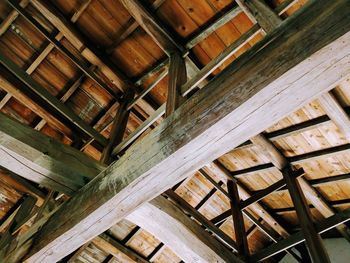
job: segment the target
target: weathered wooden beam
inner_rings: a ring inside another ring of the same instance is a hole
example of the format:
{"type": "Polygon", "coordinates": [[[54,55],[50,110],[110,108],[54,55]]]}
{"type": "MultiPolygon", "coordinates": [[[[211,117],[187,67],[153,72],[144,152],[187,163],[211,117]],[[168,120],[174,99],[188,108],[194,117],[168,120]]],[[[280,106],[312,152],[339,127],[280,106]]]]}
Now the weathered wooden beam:
{"type": "Polygon", "coordinates": [[[60,257],[79,246],[83,242],[102,232],[137,208],[141,204],[153,198],[161,192],[178,182],[209,161],[214,159],[260,132],[305,103],[331,88],[334,84],[343,79],[348,71],[349,48],[348,33],[350,25],[346,10],[349,4],[349,0],[342,0],[334,2],[319,0],[309,2],[303,10],[260,42],[247,53],[230,66],[204,89],[195,94],[157,128],[136,145],[132,147],[116,162],[91,183],[85,187],[56,213],[41,230],[36,243],[28,260],[48,260],[60,257]],[[53,251],[50,255],[42,251],[53,251]],[[134,198],[126,198],[125,193],[134,198]],[[291,96],[297,93],[303,96],[291,96]],[[318,73],[323,69],[323,75],[318,73]],[[82,199],[86,201],[81,204],[82,199]]]}
{"type": "Polygon", "coordinates": [[[81,254],[91,243],[92,242],[87,242],[74,252],[72,256],[68,259],[67,263],[74,263],[76,260],[81,254]]]}
{"type": "Polygon", "coordinates": [[[92,243],[100,249],[118,258],[121,252],[127,256],[132,260],[136,262],[142,263],[146,263],[150,261],[140,255],[130,248],[120,243],[112,237],[104,233],[99,236],[93,239],[92,243]]]}
{"type": "MultiPolygon", "coordinates": [[[[10,152],[10,157],[2,154],[1,162],[12,164],[8,169],[23,171],[21,175],[29,177],[29,179],[48,187],[71,195],[87,182],[96,176],[104,167],[80,152],[55,140],[48,137],[5,116],[0,114],[0,131],[2,132],[0,136],[1,147],[10,152]],[[7,160],[11,157],[15,158],[10,162],[7,160]]],[[[171,237],[171,242],[182,243],[184,236],[180,233],[197,229],[191,237],[195,239],[195,234],[203,231],[193,220],[186,221],[190,225],[181,224],[177,221],[187,217],[184,213],[181,217],[179,210],[176,214],[178,218],[173,218],[169,215],[162,219],[162,207],[157,212],[158,206],[152,206],[151,214],[159,216],[150,221],[158,227],[151,233],[158,237],[159,232],[164,232],[164,229],[159,227],[158,219],[164,223],[177,225],[176,229],[181,231],[172,233],[173,229],[168,229],[169,233],[165,236],[171,237]]],[[[193,246],[191,249],[191,258],[206,257],[209,255],[220,258],[219,251],[209,251],[206,241],[216,244],[217,241],[211,241],[213,238],[209,236],[198,241],[194,241],[186,237],[187,241],[191,243],[199,242],[200,246],[193,246]],[[204,245],[207,249],[202,249],[204,245]]],[[[172,204],[166,204],[167,209],[171,211],[178,209],[172,204]]],[[[163,239],[166,243],[167,240],[163,235],[163,239]]],[[[143,211],[148,210],[145,207],[143,211]]],[[[190,253],[186,254],[190,257],[190,253]]],[[[139,212],[137,214],[141,216],[139,212]]]]}
{"type": "Polygon", "coordinates": [[[311,213],[307,205],[306,199],[300,186],[297,180],[293,175],[294,172],[291,167],[288,166],[282,170],[282,173],[297,213],[300,225],[308,247],[309,252],[313,262],[331,262],[322,241],[320,235],[317,233],[316,228],[313,222],[311,213]]]}
{"type": "Polygon", "coordinates": [[[350,141],[350,119],[348,115],[342,107],[334,96],[334,95],[329,92],[326,93],[321,95],[318,99],[322,108],[323,108],[326,113],[330,118],[344,134],[348,141],[350,141]]]}
{"type": "Polygon", "coordinates": [[[230,198],[230,202],[231,210],[234,226],[237,248],[238,254],[244,259],[248,259],[250,254],[249,250],[247,237],[246,234],[245,225],[243,215],[239,205],[240,203],[240,199],[238,189],[236,182],[235,182],[231,180],[227,180],[227,187],[230,198]]]}
{"type": "Polygon", "coordinates": [[[102,170],[102,166],[95,162],[91,162],[92,159],[69,146],[65,145],[38,132],[25,125],[21,124],[0,112],[0,150],[1,152],[0,165],[8,170],[13,172],[29,180],[63,193],[71,194],[83,186],[102,170]]]}
{"type": "MultiPolygon", "coordinates": [[[[167,192],[166,195],[169,195],[170,199],[176,201],[176,205],[171,202],[164,197],[160,196],[139,208],[129,215],[127,219],[135,223],[144,229],[151,233],[157,233],[157,238],[170,248],[186,262],[196,262],[200,261],[207,262],[241,262],[231,251],[207,232],[203,230],[199,224],[182,212],[183,204],[179,199],[174,192],[167,192]],[[200,253],[196,252],[199,250],[203,251],[200,253]],[[180,201],[182,205],[177,205],[180,201]],[[163,229],[159,232],[157,229],[163,229]],[[181,227],[182,224],[186,227],[181,227]]],[[[189,205],[184,208],[187,212],[189,205]]],[[[199,219],[195,215],[194,219],[199,219]]],[[[233,239],[227,238],[233,242],[233,239]]]]}
{"type": "Polygon", "coordinates": [[[166,117],[173,113],[185,100],[181,94],[181,86],[187,81],[187,77],[186,66],[184,58],[177,52],[170,54],[169,76],[168,81],[168,95],[166,104],[166,108],[165,117],[166,117]]]}
{"type": "Polygon", "coordinates": [[[247,6],[252,14],[255,18],[259,25],[264,29],[266,33],[268,33],[275,29],[278,25],[279,26],[282,21],[282,20],[272,9],[268,7],[264,0],[245,0],[244,2],[247,6]]]}
{"type": "Polygon", "coordinates": [[[202,225],[209,230],[225,243],[234,250],[237,251],[237,246],[235,242],[226,234],[220,229],[217,227],[209,220],[205,217],[193,207],[189,204],[172,190],[167,190],[164,194],[179,206],[183,210],[190,215],[195,219],[202,225]]]}

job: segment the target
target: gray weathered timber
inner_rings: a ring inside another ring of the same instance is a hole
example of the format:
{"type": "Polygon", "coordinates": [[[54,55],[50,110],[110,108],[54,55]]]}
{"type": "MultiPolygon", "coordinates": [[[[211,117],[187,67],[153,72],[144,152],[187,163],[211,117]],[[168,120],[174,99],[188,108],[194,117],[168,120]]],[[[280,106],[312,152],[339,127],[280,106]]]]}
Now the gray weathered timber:
{"type": "MultiPolygon", "coordinates": [[[[30,180],[47,187],[71,195],[101,172],[106,167],[82,153],[70,147],[63,144],[11,119],[0,113],[0,165],[3,165],[24,177],[30,180]]],[[[153,223],[158,226],[163,222],[176,226],[176,232],[173,227],[166,230],[172,235],[161,236],[165,230],[159,227],[152,230],[152,234],[156,236],[160,236],[162,241],[170,245],[171,242],[180,243],[184,242],[183,237],[179,234],[190,231],[194,231],[190,238],[186,237],[188,242],[199,245],[193,245],[190,251],[186,251],[186,256],[193,259],[198,258],[220,258],[220,262],[224,262],[226,258],[220,256],[221,252],[224,248],[212,237],[205,233],[203,238],[200,237],[196,238],[195,234],[200,235],[204,230],[199,227],[195,221],[187,220],[185,224],[181,223],[183,218],[187,218],[186,214],[181,213],[175,205],[166,200],[160,203],[164,204],[164,208],[156,206],[151,206],[147,204],[139,211],[135,211],[138,216],[143,216],[142,211],[146,213],[145,218],[149,212],[154,215],[153,223]],[[176,216],[166,215],[161,211],[166,209],[170,211],[176,210],[176,216]],[[212,243],[217,248],[216,252],[209,249],[212,243]],[[151,207],[151,211],[147,212],[151,207]],[[171,241],[167,240],[171,237],[171,241]]],[[[22,242],[17,252],[22,248],[22,242]]],[[[224,255],[230,255],[230,252],[224,255]]]]}
{"type": "Polygon", "coordinates": [[[150,233],[158,233],[157,237],[161,240],[186,262],[241,262],[236,256],[217,240],[211,236],[208,232],[203,230],[199,224],[195,223],[191,218],[184,214],[179,206],[173,204],[163,196],[159,196],[148,203],[143,205],[128,216],[127,219],[135,223],[150,233]],[[202,253],[197,253],[199,249],[202,253]],[[162,228],[162,231],[157,230],[162,228]]]}
{"type": "Polygon", "coordinates": [[[228,67],[210,83],[186,102],[159,126],[142,140],[130,148],[123,157],[109,167],[94,180],[83,188],[53,216],[41,230],[27,261],[32,262],[57,260],[108,228],[129,214],[146,201],[150,200],[210,161],[218,157],[257,134],[293,111],[331,88],[348,74],[350,66],[350,18],[347,11],[350,5],[350,0],[329,1],[320,0],[309,2],[302,11],[298,13],[259,43],[247,53],[228,67]]]}
{"type": "Polygon", "coordinates": [[[2,113],[0,113],[0,166],[5,168],[29,180],[50,188],[70,195],[83,186],[100,172],[104,167],[93,160],[92,159],[69,146],[65,145],[34,130],[29,127],[11,119],[2,113]]]}

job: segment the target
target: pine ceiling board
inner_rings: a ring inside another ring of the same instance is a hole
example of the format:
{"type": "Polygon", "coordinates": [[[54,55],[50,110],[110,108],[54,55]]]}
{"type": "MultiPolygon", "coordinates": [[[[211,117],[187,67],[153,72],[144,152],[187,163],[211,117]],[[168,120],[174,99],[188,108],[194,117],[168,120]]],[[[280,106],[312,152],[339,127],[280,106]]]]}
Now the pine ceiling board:
{"type": "Polygon", "coordinates": [[[176,0],[166,0],[157,11],[156,13],[163,23],[167,24],[176,31],[180,37],[185,38],[197,30],[198,30],[198,26],[196,24],[176,0]]]}
{"type": "Polygon", "coordinates": [[[87,94],[89,95],[90,99],[95,101],[97,105],[99,105],[101,108],[108,109],[108,107],[111,103],[113,99],[111,95],[105,90],[98,86],[94,81],[89,78],[85,78],[84,80],[79,87],[79,89],[83,91],[87,94]]]}
{"type": "Polygon", "coordinates": [[[135,39],[133,35],[131,36],[118,45],[113,51],[112,56],[114,62],[130,77],[137,76],[149,68],[156,63],[157,59],[151,56],[142,45],[135,39]]]}
{"type": "Polygon", "coordinates": [[[258,229],[255,231],[254,232],[250,237],[248,242],[250,253],[253,254],[261,250],[271,244],[271,240],[263,233],[258,229]]]}
{"type": "Polygon", "coordinates": [[[251,191],[257,191],[262,190],[281,179],[282,179],[282,177],[280,171],[276,168],[272,169],[270,169],[267,171],[257,172],[246,175],[242,175],[238,177],[239,181],[244,185],[251,191]]]}
{"type": "Polygon", "coordinates": [[[89,244],[89,246],[85,248],[85,250],[80,254],[78,258],[83,261],[85,259],[87,262],[92,263],[96,263],[103,262],[103,260],[109,255],[101,249],[97,247],[93,244],[89,244]]]}
{"type": "Polygon", "coordinates": [[[59,131],[55,129],[54,129],[47,124],[45,124],[45,125],[41,130],[42,133],[48,136],[56,139],[60,141],[65,144],[70,145],[72,144],[72,140],[66,136],[66,135],[59,131]]]}
{"type": "Polygon", "coordinates": [[[129,221],[125,219],[123,219],[109,229],[109,230],[114,237],[119,240],[123,240],[136,226],[136,225],[129,221]]]}
{"type": "Polygon", "coordinates": [[[8,115],[13,117],[13,118],[17,119],[23,123],[24,123],[28,125],[34,124],[33,123],[38,117],[34,112],[29,109],[19,101],[12,97],[6,104],[3,108],[2,111],[8,115]]]}
{"type": "Polygon", "coordinates": [[[156,237],[152,235],[148,232],[142,229],[136,233],[125,245],[131,248],[139,254],[145,257],[152,253],[155,248],[160,244],[160,242],[156,237]]]}
{"type": "Polygon", "coordinates": [[[167,247],[165,247],[162,251],[153,261],[153,262],[158,263],[177,263],[181,261],[181,260],[172,250],[167,247]]]}
{"type": "Polygon", "coordinates": [[[348,181],[344,181],[342,182],[319,186],[317,188],[318,192],[319,190],[325,198],[330,201],[335,201],[347,199],[350,199],[350,182],[348,181]]]}
{"type": "Polygon", "coordinates": [[[86,154],[96,160],[100,160],[102,153],[92,146],[90,144],[89,146],[85,147],[86,148],[82,151],[86,154]]]}
{"type": "Polygon", "coordinates": [[[129,13],[125,8],[120,2],[119,0],[99,0],[99,1],[115,18],[116,19],[117,19],[119,23],[123,28],[128,23],[130,19],[133,19],[129,13]]]}
{"type": "Polygon", "coordinates": [[[212,188],[212,185],[208,180],[198,173],[195,173],[195,174],[183,183],[177,188],[175,192],[186,201],[191,205],[194,207],[209,193],[212,188]]]}
{"type": "Polygon", "coordinates": [[[227,197],[219,191],[216,191],[214,195],[213,195],[202,205],[198,211],[208,219],[212,219],[217,216],[230,209],[230,204],[227,197]]]}
{"type": "Polygon", "coordinates": [[[222,156],[218,159],[228,170],[233,171],[239,170],[262,164],[270,163],[269,159],[263,154],[258,150],[257,146],[251,145],[235,149],[226,154],[222,156]]]}
{"type": "Polygon", "coordinates": [[[263,199],[262,202],[269,207],[274,209],[283,208],[293,207],[293,203],[288,192],[287,191],[283,191],[281,192],[274,192],[272,193],[268,196],[263,199]]]}
{"type": "Polygon", "coordinates": [[[317,100],[314,101],[309,103],[305,105],[300,109],[299,109],[292,114],[284,118],[268,129],[265,131],[270,132],[275,131],[284,128],[300,123],[305,121],[325,115],[325,113],[319,104],[317,100]]]}
{"type": "Polygon", "coordinates": [[[8,30],[0,39],[0,51],[1,53],[6,55],[6,57],[10,59],[19,66],[21,67],[25,66],[25,63],[28,63],[31,58],[34,54],[35,51],[26,44],[25,42],[18,38],[18,37],[12,30],[8,30]]]}
{"type": "Polygon", "coordinates": [[[69,108],[73,110],[74,113],[87,123],[91,124],[93,121],[103,110],[100,105],[99,105],[93,100],[91,98],[88,94],[82,90],[77,90],[74,95],[69,100],[66,104],[69,108]]]}
{"type": "MultiPolygon", "coordinates": [[[[156,64],[156,60],[157,61],[166,56],[162,50],[156,43],[151,36],[144,31],[141,27],[138,27],[129,37],[135,38],[134,39],[140,46],[144,48],[142,50],[147,53],[152,57],[153,57],[154,61],[150,62],[151,63],[156,64]]],[[[138,48],[137,45],[136,48],[138,48]]]]}

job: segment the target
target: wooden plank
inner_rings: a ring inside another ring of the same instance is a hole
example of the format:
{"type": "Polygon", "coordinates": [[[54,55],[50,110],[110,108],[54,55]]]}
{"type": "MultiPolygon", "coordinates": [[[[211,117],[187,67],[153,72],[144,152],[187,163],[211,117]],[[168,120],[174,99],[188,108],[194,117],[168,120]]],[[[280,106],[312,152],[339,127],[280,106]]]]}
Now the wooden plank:
{"type": "Polygon", "coordinates": [[[167,98],[166,107],[165,117],[166,117],[173,113],[185,100],[181,94],[181,87],[187,80],[186,66],[184,58],[177,52],[171,54],[170,57],[169,73],[168,82],[168,94],[167,98]]]}
{"type": "Polygon", "coordinates": [[[338,102],[334,95],[328,92],[323,94],[318,98],[318,100],[322,108],[323,108],[326,113],[330,118],[339,128],[343,133],[347,139],[348,140],[350,140],[350,119],[348,115],[338,102]]]}
{"type": "MultiPolygon", "coordinates": [[[[262,261],[286,249],[294,246],[299,243],[304,242],[305,238],[302,232],[300,231],[287,238],[278,242],[278,243],[271,245],[267,248],[253,255],[251,259],[254,262],[262,261]]],[[[341,224],[348,222],[350,219],[350,209],[347,209],[317,223],[316,228],[318,234],[321,234],[341,224]]]]}
{"type": "Polygon", "coordinates": [[[83,245],[76,251],[74,253],[69,259],[67,262],[68,263],[74,263],[75,261],[81,254],[90,244],[90,242],[87,242],[87,243],[83,245]]]}
{"type": "MultiPolygon", "coordinates": [[[[186,262],[241,262],[230,250],[212,236],[193,220],[181,211],[181,206],[176,205],[163,197],[159,196],[141,207],[128,216],[127,219],[135,223],[147,231],[156,235],[159,240],[169,247],[186,262]],[[199,249],[203,252],[198,253],[199,249]],[[186,227],[181,227],[182,224],[186,227]]],[[[174,197],[174,194],[169,194],[171,199],[174,197]]]]}
{"type": "Polygon", "coordinates": [[[227,180],[227,187],[230,198],[230,202],[231,210],[233,221],[237,247],[238,253],[243,259],[248,259],[250,254],[249,250],[247,237],[246,234],[244,221],[242,212],[239,205],[240,203],[240,199],[237,184],[231,180],[227,180]]]}
{"type": "Polygon", "coordinates": [[[342,0],[334,2],[319,0],[309,2],[304,10],[257,44],[252,50],[232,64],[218,77],[186,102],[157,128],[137,144],[132,147],[116,162],[100,176],[76,195],[56,213],[42,229],[29,257],[28,261],[47,260],[54,260],[75,249],[83,242],[102,232],[144,203],[181,180],[203,165],[225,153],[271,125],[294,110],[332,87],[346,75],[348,62],[349,49],[348,32],[350,24],[346,10],[349,4],[349,0],[342,0]]]}
{"type": "Polygon", "coordinates": [[[313,262],[330,262],[328,254],[323,244],[320,236],[317,232],[312,220],[312,216],[309,209],[304,195],[299,183],[296,178],[294,178],[292,168],[288,166],[282,170],[283,178],[284,178],[292,200],[296,210],[301,228],[307,244],[309,252],[313,262]]]}
{"type": "Polygon", "coordinates": [[[91,137],[93,137],[102,145],[106,145],[108,140],[78,117],[73,111],[66,106],[62,104],[59,100],[49,93],[49,91],[44,88],[13,62],[9,60],[4,56],[0,53],[0,63],[13,73],[17,77],[31,89],[35,93],[48,103],[50,106],[56,110],[63,116],[70,121],[80,130],[91,137]]]}

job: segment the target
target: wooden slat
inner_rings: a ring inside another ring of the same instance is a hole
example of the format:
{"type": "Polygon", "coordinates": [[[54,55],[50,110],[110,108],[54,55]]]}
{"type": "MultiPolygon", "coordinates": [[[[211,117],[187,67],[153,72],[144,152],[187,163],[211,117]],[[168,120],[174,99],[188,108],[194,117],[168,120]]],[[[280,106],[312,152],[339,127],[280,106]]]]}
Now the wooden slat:
{"type": "Polygon", "coordinates": [[[296,17],[260,42],[243,57],[231,65],[218,77],[186,102],[170,117],[138,144],[133,146],[120,159],[107,169],[108,173],[91,183],[75,196],[42,228],[28,261],[56,259],[76,248],[83,242],[102,232],[146,201],[151,199],[187,176],[200,167],[237,146],[320,94],[328,90],[345,76],[348,71],[347,65],[349,18],[346,11],[349,1],[343,0],[332,2],[319,0],[313,1],[296,17]],[[192,153],[196,153],[196,158],[192,159],[192,153]],[[54,252],[44,254],[43,250],[54,252]],[[323,75],[318,73],[323,69],[323,75]],[[79,234],[84,232],[84,238],[79,234]],[[81,204],[82,198],[85,202],[81,204]]]}

